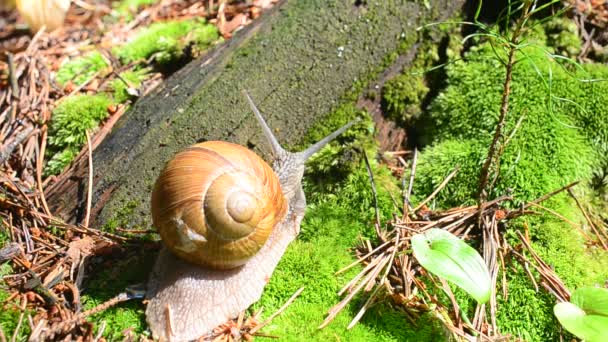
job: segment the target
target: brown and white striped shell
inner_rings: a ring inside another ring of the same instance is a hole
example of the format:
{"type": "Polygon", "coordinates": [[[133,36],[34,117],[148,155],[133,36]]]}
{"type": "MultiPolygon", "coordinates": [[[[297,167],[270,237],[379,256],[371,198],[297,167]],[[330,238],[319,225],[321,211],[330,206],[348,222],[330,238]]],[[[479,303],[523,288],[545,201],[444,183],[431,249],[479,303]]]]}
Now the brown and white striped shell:
{"type": "Polygon", "coordinates": [[[287,205],[278,179],[270,166],[253,152],[242,146],[227,142],[210,141],[194,145],[176,154],[174,158],[167,163],[156,182],[152,196],[152,213],[154,225],[158,230],[166,246],[176,255],[192,263],[216,269],[228,269],[243,265],[262,248],[274,228],[286,215],[287,205]]]}

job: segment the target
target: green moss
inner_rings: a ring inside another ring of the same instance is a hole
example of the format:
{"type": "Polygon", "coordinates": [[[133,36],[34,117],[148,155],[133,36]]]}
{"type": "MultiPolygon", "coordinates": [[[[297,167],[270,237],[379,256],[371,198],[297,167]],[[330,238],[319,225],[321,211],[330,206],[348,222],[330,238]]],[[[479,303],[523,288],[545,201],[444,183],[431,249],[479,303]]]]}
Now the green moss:
{"type": "Polygon", "coordinates": [[[514,275],[511,269],[507,277],[508,283],[508,297],[505,299],[502,295],[502,291],[498,292],[497,296],[499,308],[497,312],[497,320],[501,333],[506,334],[511,334],[515,337],[518,337],[525,341],[535,342],[546,341],[559,341],[559,324],[553,314],[553,307],[555,300],[552,296],[544,291],[536,292],[533,286],[519,265],[518,268],[519,273],[514,275]]]}
{"type": "Polygon", "coordinates": [[[57,105],[53,112],[52,120],[49,126],[48,153],[51,157],[45,168],[45,174],[49,175],[59,173],[72,159],[78,152],[86,142],[86,132],[90,133],[96,130],[102,120],[108,116],[107,108],[113,102],[106,96],[102,94],[100,95],[77,95],[66,98],[57,105]]]}
{"type": "Polygon", "coordinates": [[[73,146],[66,146],[64,149],[54,153],[49,150],[50,159],[48,160],[46,165],[44,171],[45,176],[59,174],[66,166],[70,164],[73,159],[79,154],[80,148],[73,146]]]}
{"type": "MultiPolygon", "coordinates": [[[[522,229],[525,221],[530,231],[534,249],[556,272],[568,288],[572,290],[585,286],[601,286],[608,278],[608,253],[596,248],[585,248],[585,241],[577,229],[549,214],[540,216],[528,217],[512,224],[512,229],[522,229]]],[[[563,194],[551,202],[544,204],[552,207],[571,221],[582,222],[581,214],[573,201],[563,194]]]]}
{"type": "Polygon", "coordinates": [[[387,82],[384,87],[382,101],[384,113],[391,119],[397,122],[409,122],[420,115],[421,111],[420,104],[430,89],[426,85],[422,76],[418,75],[402,74],[387,82]]]}
{"type": "Polygon", "coordinates": [[[109,66],[103,56],[97,50],[91,53],[82,57],[78,57],[62,65],[58,71],[55,79],[58,84],[62,86],[66,84],[68,81],[72,81],[77,86],[82,84],[90,79],[96,73],[101,71],[109,66]]]}
{"type": "MultiPolygon", "coordinates": [[[[523,117],[521,124],[505,149],[501,161],[499,176],[491,198],[511,193],[517,201],[512,206],[531,200],[576,180],[584,181],[576,189],[581,193],[588,193],[587,182],[606,158],[608,138],[608,82],[583,82],[579,79],[607,79],[608,67],[595,65],[578,68],[548,59],[540,49],[529,47],[516,55],[519,61],[514,70],[509,109],[505,131],[506,136],[513,130],[518,120],[523,117]]],[[[488,45],[484,44],[471,49],[464,60],[447,65],[448,85],[432,103],[428,115],[419,122],[418,129],[430,143],[422,152],[418,160],[414,199],[419,200],[435,189],[457,165],[461,170],[435,198],[433,205],[444,208],[475,203],[479,176],[498,118],[504,78],[504,66],[496,59],[488,45]]],[[[585,285],[602,284],[608,277],[608,253],[586,247],[580,234],[569,225],[547,214],[526,218],[510,223],[510,230],[529,228],[534,248],[555,271],[570,289],[585,285]]],[[[542,289],[539,294],[534,291],[526,274],[520,270],[519,274],[509,271],[509,298],[500,300],[498,308],[499,327],[503,333],[509,333],[531,341],[555,340],[559,338],[558,325],[552,314],[554,299],[542,289]]],[[[575,222],[583,222],[583,218],[571,199],[563,194],[543,204],[557,211],[575,222]]],[[[535,40],[535,44],[544,41],[541,37],[535,40]]]]}
{"type": "Polygon", "coordinates": [[[581,52],[582,41],[578,35],[578,27],[574,21],[566,17],[555,17],[542,25],[547,36],[547,45],[555,49],[558,54],[572,58],[576,58],[581,52]]]}
{"type": "Polygon", "coordinates": [[[445,76],[442,68],[435,68],[439,65],[458,58],[462,49],[461,35],[456,25],[439,25],[419,32],[418,46],[414,60],[399,74],[386,82],[383,87],[381,103],[383,112],[385,116],[403,126],[409,126],[423,111],[426,104],[425,100],[428,96],[431,89],[436,92],[444,86],[445,76]]]}
{"type": "Polygon", "coordinates": [[[303,150],[352,120],[359,119],[360,121],[312,157],[307,163],[306,172],[307,176],[304,181],[308,186],[308,194],[313,195],[326,193],[342,181],[356,168],[362,157],[361,149],[372,150],[371,155],[375,152],[376,145],[373,139],[374,124],[370,116],[365,111],[358,109],[351,101],[339,106],[324,119],[316,123],[309,131],[302,143],[292,150],[303,150]]]}
{"type": "MultiPolygon", "coordinates": [[[[608,92],[608,82],[587,83],[575,79],[561,66],[531,51],[527,51],[527,58],[520,54],[521,60],[514,71],[510,102],[510,107],[505,134],[509,134],[523,115],[522,123],[503,154],[499,180],[492,196],[502,195],[511,190],[519,200],[530,200],[572,181],[591,178],[593,170],[599,166],[598,152],[605,151],[608,134],[607,118],[608,102],[603,100],[608,92]],[[552,76],[549,89],[547,84],[549,68],[552,76]]],[[[463,168],[457,180],[450,183],[446,191],[442,192],[437,200],[447,205],[458,205],[475,201],[470,195],[475,192],[479,168],[485,157],[498,118],[504,73],[503,67],[483,49],[472,55],[468,62],[460,61],[448,66],[449,85],[433,102],[429,115],[431,124],[425,127],[425,136],[434,143],[421,157],[421,172],[417,183],[420,194],[438,185],[437,181],[459,163],[463,168]],[[463,153],[471,157],[462,160],[463,153]]],[[[583,75],[602,76],[597,67],[583,75]]],[[[603,75],[608,76],[608,68],[602,68],[603,75]]]]}
{"type": "Polygon", "coordinates": [[[193,45],[193,55],[199,55],[204,51],[210,46],[215,43],[220,39],[219,32],[216,26],[208,24],[210,25],[197,25],[191,33],[188,38],[193,45]]]}
{"type": "MultiPolygon", "coordinates": [[[[4,247],[6,244],[10,242],[10,238],[8,231],[8,227],[5,223],[3,218],[0,217],[0,248],[4,247]]],[[[0,200],[4,200],[5,198],[4,194],[0,194],[0,200]]]]}
{"type": "MultiPolygon", "coordinates": [[[[20,312],[18,305],[13,302],[5,303],[5,301],[9,298],[10,294],[6,291],[0,288],[0,303],[3,303],[2,308],[0,311],[0,328],[8,338],[12,335],[16,328],[19,320],[20,312]]],[[[26,341],[30,330],[28,324],[22,324],[17,340],[20,341],[26,341]]]]}
{"type": "Polygon", "coordinates": [[[128,227],[131,217],[134,213],[134,211],[137,206],[137,202],[132,200],[126,202],[123,207],[116,211],[113,215],[103,226],[102,230],[110,232],[114,232],[118,227],[128,227]]]}
{"type": "MultiPolygon", "coordinates": [[[[7,302],[8,297],[12,294],[6,290],[5,283],[1,278],[12,273],[12,267],[6,262],[0,264],[0,329],[8,339],[11,337],[17,327],[21,311],[19,307],[19,302],[14,300],[7,302]]],[[[29,325],[26,322],[27,317],[26,315],[16,339],[18,341],[26,341],[30,331],[29,325]]],[[[0,242],[0,249],[4,244],[0,242]]]]}
{"type": "Polygon", "coordinates": [[[138,89],[145,78],[149,70],[147,69],[141,69],[137,70],[131,70],[121,73],[119,78],[117,78],[111,81],[110,86],[113,90],[115,102],[119,103],[123,103],[132,98],[134,96],[128,92],[129,88],[134,89],[138,89]]]}
{"type": "MultiPolygon", "coordinates": [[[[97,270],[90,274],[96,274],[94,278],[86,284],[86,290],[82,296],[84,310],[92,308],[108,300],[122,292],[129,286],[140,283],[145,283],[155,259],[150,249],[141,244],[128,246],[128,250],[120,254],[119,259],[105,261],[112,264],[110,268],[100,264],[97,270]]],[[[144,333],[147,328],[144,311],[145,309],[140,300],[133,299],[92,316],[87,319],[94,322],[97,329],[104,320],[107,324],[103,336],[112,341],[122,340],[128,331],[138,335],[144,333]]]]}
{"type": "MultiPolygon", "coordinates": [[[[302,340],[315,341],[333,340],[337,335],[341,339],[351,341],[420,341],[445,340],[440,323],[426,317],[420,320],[417,327],[412,326],[401,313],[385,303],[378,304],[364,316],[363,320],[351,330],[345,329],[356,314],[365,298],[358,297],[328,326],[321,330],[317,329],[326,316],[327,311],[341,300],[336,292],[361,269],[355,268],[336,277],[335,272],[354,261],[351,249],[357,242],[358,236],[375,236],[372,225],[368,224],[374,217],[374,207],[369,179],[364,164],[360,164],[332,193],[314,197],[309,203],[298,240],[292,243],[283,257],[265,290],[261,300],[253,308],[264,307],[265,317],[275,311],[301,286],[305,286],[304,292],[283,314],[275,319],[264,331],[288,341],[302,340]]],[[[379,193],[379,204],[383,217],[387,218],[394,209],[388,191],[393,180],[388,171],[372,162],[379,193]]]]}
{"type": "Polygon", "coordinates": [[[120,58],[123,63],[128,63],[153,57],[155,61],[161,64],[166,64],[181,59],[184,55],[184,48],[192,44],[201,49],[203,49],[219,38],[219,34],[217,29],[214,25],[206,24],[204,20],[188,20],[186,21],[175,21],[155,23],[141,30],[133,40],[126,44],[115,49],[115,54],[120,58]]]}

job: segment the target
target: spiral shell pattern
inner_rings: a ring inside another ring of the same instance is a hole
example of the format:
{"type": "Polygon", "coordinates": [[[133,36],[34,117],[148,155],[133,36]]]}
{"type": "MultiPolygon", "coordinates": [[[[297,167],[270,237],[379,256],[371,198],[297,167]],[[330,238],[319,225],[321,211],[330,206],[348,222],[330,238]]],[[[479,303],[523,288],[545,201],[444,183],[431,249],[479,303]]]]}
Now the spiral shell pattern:
{"type": "Polygon", "coordinates": [[[287,211],[287,205],[278,179],[269,165],[253,152],[239,145],[218,141],[210,141],[194,145],[179,153],[167,163],[156,182],[152,196],[152,209],[153,222],[165,244],[174,254],[192,263],[217,269],[227,269],[236,267],[245,263],[264,245],[273,229],[284,217],[287,211]]]}

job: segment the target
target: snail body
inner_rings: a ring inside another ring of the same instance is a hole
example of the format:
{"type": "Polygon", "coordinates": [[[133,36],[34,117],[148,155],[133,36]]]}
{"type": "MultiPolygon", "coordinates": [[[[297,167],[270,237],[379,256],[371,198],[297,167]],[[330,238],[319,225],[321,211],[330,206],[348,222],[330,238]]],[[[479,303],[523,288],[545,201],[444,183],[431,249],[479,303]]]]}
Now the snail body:
{"type": "Polygon", "coordinates": [[[305,162],[309,157],[351,126],[351,122],[302,152],[288,152],[281,147],[249,96],[244,93],[271,147],[275,159],[272,168],[253,152],[243,147],[231,143],[214,141],[194,145],[177,154],[164,168],[155,185],[152,197],[152,214],[155,227],[159,230],[164,246],[157,259],[148,283],[146,296],[148,300],[146,318],[154,337],[162,341],[189,341],[207,337],[215,327],[237,316],[260,298],[264,288],[290,242],[297,237],[307,202],[301,185],[305,162]]]}

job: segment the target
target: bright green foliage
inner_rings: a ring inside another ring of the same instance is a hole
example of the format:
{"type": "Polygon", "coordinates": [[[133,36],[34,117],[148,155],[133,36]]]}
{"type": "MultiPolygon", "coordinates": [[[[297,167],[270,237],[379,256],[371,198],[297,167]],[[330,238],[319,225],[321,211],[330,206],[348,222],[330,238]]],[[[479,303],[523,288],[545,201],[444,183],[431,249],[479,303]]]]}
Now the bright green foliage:
{"type": "Polygon", "coordinates": [[[331,193],[333,188],[339,184],[352,172],[356,169],[363,156],[361,152],[362,148],[368,151],[368,156],[373,156],[376,148],[372,136],[374,129],[374,124],[370,116],[363,111],[355,107],[354,103],[347,103],[340,106],[328,115],[326,119],[320,121],[309,129],[309,133],[300,145],[292,148],[296,151],[305,149],[357,117],[361,120],[309,159],[306,165],[306,173],[308,177],[303,180],[310,186],[308,193],[312,196],[319,194],[331,193]]]}
{"type": "Polygon", "coordinates": [[[119,103],[123,103],[130,99],[132,96],[128,91],[129,87],[136,90],[141,86],[142,81],[145,79],[149,69],[140,69],[135,71],[132,70],[126,71],[120,74],[120,78],[117,78],[111,81],[110,85],[113,90],[114,94],[114,98],[115,102],[119,103]]]}
{"type": "MultiPolygon", "coordinates": [[[[564,282],[570,289],[585,286],[602,284],[608,277],[608,254],[599,250],[585,248],[583,237],[575,228],[548,213],[538,217],[528,217],[512,224],[512,229],[523,229],[523,224],[526,222],[534,239],[533,244],[534,249],[545,261],[549,263],[564,282]]],[[[580,222],[582,218],[575,204],[564,193],[550,203],[543,204],[551,207],[572,221],[580,222]]]]}
{"type": "Polygon", "coordinates": [[[315,143],[347,123],[357,118],[361,120],[309,159],[307,163],[306,172],[308,176],[304,181],[309,185],[309,194],[313,195],[321,193],[332,193],[331,189],[344,180],[358,165],[362,158],[361,148],[370,151],[369,156],[373,156],[375,152],[375,143],[372,136],[374,129],[374,124],[370,116],[363,111],[355,107],[354,103],[347,103],[340,106],[327,116],[326,120],[321,120],[310,129],[308,134],[300,146],[294,147],[293,150],[302,150],[315,143]]]}
{"type": "MultiPolygon", "coordinates": [[[[20,314],[20,310],[18,306],[18,302],[16,303],[13,301],[5,304],[5,301],[9,298],[10,293],[0,288],[0,303],[2,303],[2,310],[0,310],[0,327],[6,336],[9,338],[14,331],[16,329],[20,314]]],[[[18,335],[18,341],[25,341],[30,329],[28,324],[23,324],[18,335]]],[[[3,266],[8,264],[4,264],[3,266]]],[[[10,267],[9,270],[10,273],[10,267]]]]}
{"type": "MultiPolygon", "coordinates": [[[[5,290],[5,283],[1,278],[12,273],[12,267],[6,262],[0,264],[0,328],[4,333],[7,338],[10,338],[17,327],[21,311],[19,307],[19,301],[11,300],[10,302],[6,302],[10,295],[10,293],[5,290]]],[[[17,341],[26,341],[28,335],[30,330],[28,324],[23,324],[17,336],[17,341]]],[[[0,243],[0,248],[4,246],[3,243],[0,243]]]]}
{"type": "Polygon", "coordinates": [[[399,122],[409,122],[420,115],[421,111],[420,104],[429,90],[424,81],[423,77],[419,75],[402,74],[387,82],[384,87],[382,101],[384,113],[393,120],[399,122]]]}
{"type": "Polygon", "coordinates": [[[475,196],[478,177],[486,151],[486,146],[474,140],[468,141],[446,140],[438,144],[426,148],[419,156],[413,195],[414,202],[421,200],[429,194],[458,166],[459,170],[455,177],[438,194],[431,203],[430,207],[436,207],[435,202],[440,207],[450,207],[475,203],[475,196]]]}
{"type": "Polygon", "coordinates": [[[67,146],[62,150],[52,155],[52,156],[47,163],[44,171],[45,175],[50,175],[59,174],[78,154],[80,150],[77,146],[67,146]]]}
{"type": "Polygon", "coordinates": [[[134,210],[137,206],[137,202],[132,200],[124,204],[120,209],[115,212],[111,219],[107,220],[102,229],[104,231],[115,232],[116,228],[121,227],[127,227],[129,224],[131,215],[134,215],[134,210]]]}
{"type": "Polygon", "coordinates": [[[59,103],[53,112],[52,119],[49,129],[49,155],[53,156],[47,165],[45,172],[47,174],[55,174],[61,171],[78,152],[86,142],[86,131],[91,132],[98,128],[100,122],[108,115],[107,108],[112,102],[106,95],[76,95],[67,98],[59,103]]]}
{"type": "MultiPolygon", "coordinates": [[[[3,219],[1,217],[0,219],[0,248],[4,247],[10,241],[9,237],[8,228],[3,219]]],[[[1,195],[0,193],[0,200],[4,199],[5,198],[2,193],[1,195]]]]}
{"type": "Polygon", "coordinates": [[[184,48],[191,44],[199,47],[204,48],[219,38],[219,33],[216,27],[210,24],[206,24],[204,20],[188,20],[186,21],[175,21],[159,23],[155,23],[146,28],[142,29],[133,40],[119,48],[115,49],[116,55],[125,63],[146,59],[153,57],[159,64],[166,64],[178,60],[184,56],[184,48]]]}
{"type": "Polygon", "coordinates": [[[82,57],[75,58],[61,66],[56,75],[56,82],[61,86],[65,85],[68,81],[72,81],[76,85],[80,85],[90,79],[96,73],[108,67],[106,60],[103,57],[97,50],[91,53],[82,57]]]}
{"type": "Polygon", "coordinates": [[[219,37],[219,31],[215,25],[207,24],[209,25],[197,25],[187,39],[194,44],[194,53],[195,55],[199,54],[205,50],[214,43],[218,41],[219,37]]]}
{"type": "Polygon", "coordinates": [[[417,234],[411,238],[411,243],[414,256],[420,265],[435,275],[450,281],[468,293],[477,300],[481,304],[486,303],[490,298],[492,286],[489,272],[486,264],[479,253],[465,242],[449,232],[438,228],[433,228],[423,233],[417,234]]]}
{"type": "MultiPolygon", "coordinates": [[[[414,60],[398,75],[387,81],[382,88],[382,97],[381,102],[383,113],[390,119],[405,127],[411,125],[421,114],[425,108],[427,98],[434,95],[429,91],[442,88],[445,82],[444,69],[436,67],[449,61],[458,58],[462,49],[462,39],[458,25],[437,25],[430,29],[422,30],[419,34],[418,40],[419,44],[414,60]]],[[[401,51],[403,55],[407,51],[401,51]]]]}
{"type": "Polygon", "coordinates": [[[554,308],[554,313],[564,327],[582,339],[589,342],[600,342],[608,340],[608,289],[604,288],[586,287],[577,289],[572,295],[569,302],[558,303],[554,308]]]}

